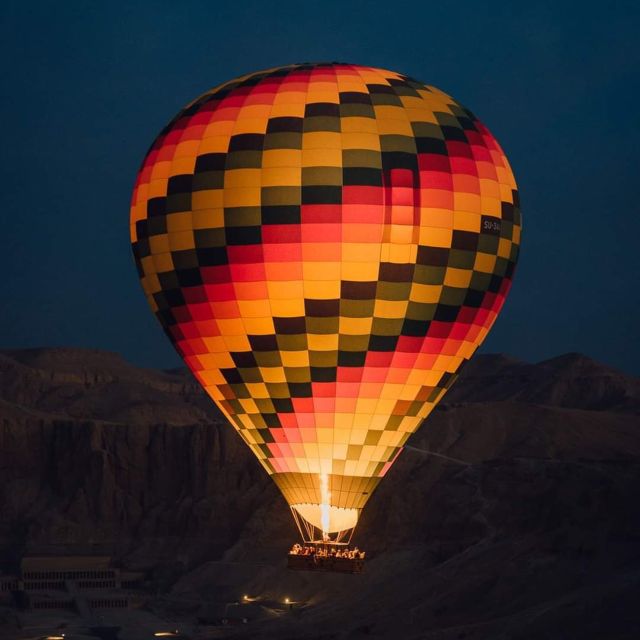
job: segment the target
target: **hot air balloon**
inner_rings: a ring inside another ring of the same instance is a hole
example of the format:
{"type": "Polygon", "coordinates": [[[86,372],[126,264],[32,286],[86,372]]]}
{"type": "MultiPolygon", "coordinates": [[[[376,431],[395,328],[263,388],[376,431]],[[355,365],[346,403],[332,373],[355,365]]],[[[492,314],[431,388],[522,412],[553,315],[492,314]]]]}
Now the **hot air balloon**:
{"type": "Polygon", "coordinates": [[[135,261],[150,306],[185,363],[274,480],[290,506],[304,542],[348,541],[363,508],[407,441],[433,409],[490,330],[509,291],[518,254],[521,224],[516,184],[506,156],[487,128],[468,110],[440,90],[393,71],[341,63],[296,64],[250,74],[213,88],[188,105],[160,132],[142,163],[132,197],[130,228],[135,261]]]}

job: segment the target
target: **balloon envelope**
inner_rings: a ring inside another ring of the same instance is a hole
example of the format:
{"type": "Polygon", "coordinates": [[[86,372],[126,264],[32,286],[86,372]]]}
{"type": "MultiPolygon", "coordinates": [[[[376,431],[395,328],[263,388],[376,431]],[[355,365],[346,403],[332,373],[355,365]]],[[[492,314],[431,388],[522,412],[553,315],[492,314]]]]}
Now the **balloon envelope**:
{"type": "Polygon", "coordinates": [[[131,205],[131,241],[141,280],[152,309],[189,368],[244,439],[299,515],[326,533],[354,527],[359,512],[407,440],[434,407],[487,334],[506,298],[517,259],[521,225],[515,181],[505,156],[495,139],[475,116],[443,92],[395,72],[347,64],[299,64],[248,75],[208,91],[180,112],[157,137],[140,168],[131,205]]]}

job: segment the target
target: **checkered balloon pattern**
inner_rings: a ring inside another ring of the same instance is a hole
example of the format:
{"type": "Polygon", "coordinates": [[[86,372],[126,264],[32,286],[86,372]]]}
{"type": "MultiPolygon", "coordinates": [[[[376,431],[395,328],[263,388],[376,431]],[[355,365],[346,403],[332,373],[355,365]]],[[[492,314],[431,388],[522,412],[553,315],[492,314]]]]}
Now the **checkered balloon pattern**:
{"type": "Polygon", "coordinates": [[[519,248],[521,223],[516,184],[504,152],[484,125],[468,110],[439,90],[392,71],[340,63],[294,65],[250,74],[214,88],[191,103],[166,126],[148,151],[137,178],[131,205],[131,238],[137,267],[149,304],[187,365],[276,482],[290,505],[321,504],[321,478],[328,479],[331,507],[360,510],[405,443],[438,402],[490,330],[510,288],[519,248]]]}

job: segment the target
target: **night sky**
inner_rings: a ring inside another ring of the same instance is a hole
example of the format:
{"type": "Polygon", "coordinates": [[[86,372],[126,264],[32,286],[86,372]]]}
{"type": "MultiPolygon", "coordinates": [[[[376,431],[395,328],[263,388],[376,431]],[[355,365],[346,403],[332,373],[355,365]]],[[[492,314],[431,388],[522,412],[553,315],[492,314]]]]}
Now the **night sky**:
{"type": "Polygon", "coordinates": [[[180,362],[146,304],[130,253],[128,225],[130,195],[137,169],[155,135],[182,106],[207,89],[243,73],[295,62],[336,60],[397,70],[444,90],[473,111],[495,134],[509,157],[520,187],[524,223],[522,253],[511,294],[483,350],[536,361],[575,350],[627,371],[640,374],[639,204],[640,3],[538,2],[529,3],[328,1],[316,2],[12,2],[2,2],[0,50],[3,63],[2,102],[2,279],[0,283],[0,347],[77,346],[114,350],[141,366],[174,367],[180,362]]]}

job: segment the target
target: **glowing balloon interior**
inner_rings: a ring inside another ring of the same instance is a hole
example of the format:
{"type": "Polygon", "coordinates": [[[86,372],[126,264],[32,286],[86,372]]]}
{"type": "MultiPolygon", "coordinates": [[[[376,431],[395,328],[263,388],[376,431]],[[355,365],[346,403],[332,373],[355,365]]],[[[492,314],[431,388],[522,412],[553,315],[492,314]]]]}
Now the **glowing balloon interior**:
{"type": "Polygon", "coordinates": [[[210,90],[181,111],[156,138],[142,165],[134,189],[131,211],[131,238],[137,267],[150,305],[187,365],[270,474],[313,540],[314,529],[335,540],[354,527],[360,512],[404,445],[454,381],[457,373],[485,338],[508,294],[517,258],[521,225],[516,184],[504,152],[483,124],[469,111],[441,91],[394,72],[347,64],[299,64],[247,75],[210,90]]]}

